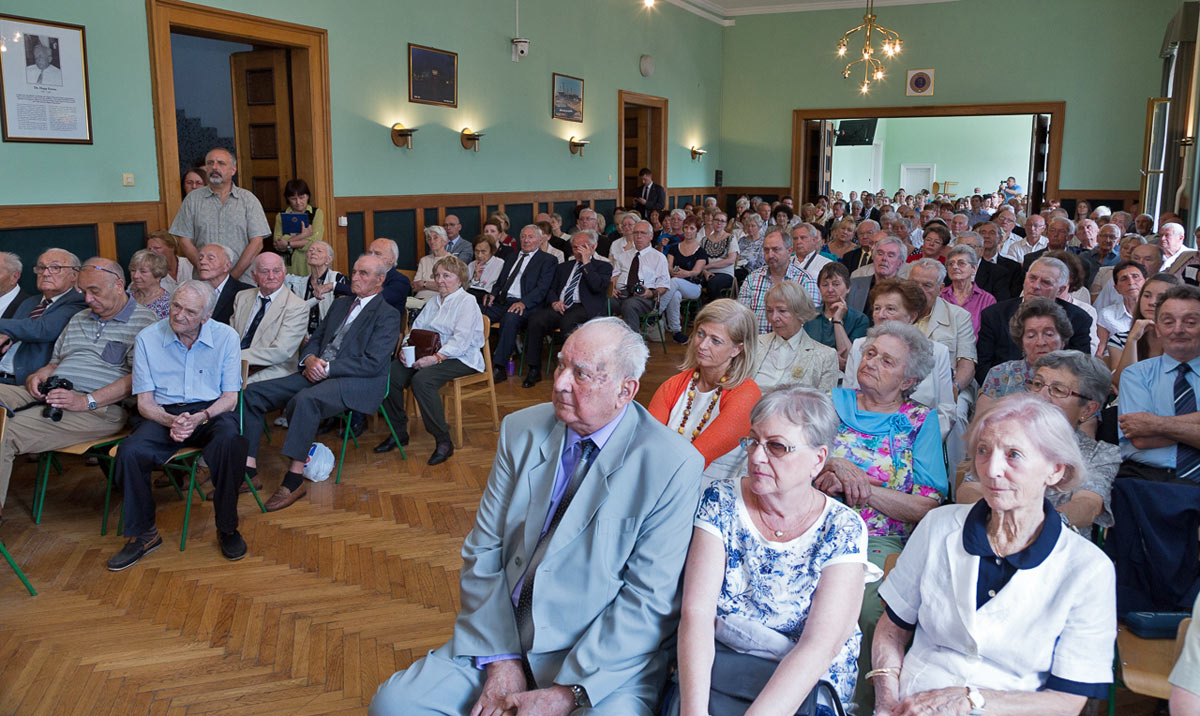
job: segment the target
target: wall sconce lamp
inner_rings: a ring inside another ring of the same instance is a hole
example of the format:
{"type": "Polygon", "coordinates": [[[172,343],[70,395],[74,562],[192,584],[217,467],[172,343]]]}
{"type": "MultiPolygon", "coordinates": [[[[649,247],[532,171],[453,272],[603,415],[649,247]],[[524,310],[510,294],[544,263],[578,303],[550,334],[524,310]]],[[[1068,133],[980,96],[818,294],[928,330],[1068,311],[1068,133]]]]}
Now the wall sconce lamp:
{"type": "Polygon", "coordinates": [[[590,144],[590,140],[580,140],[573,136],[569,140],[569,148],[572,155],[576,154],[583,155],[585,147],[590,144]]]}
{"type": "Polygon", "coordinates": [[[464,149],[472,149],[477,153],[479,140],[485,135],[482,133],[472,132],[469,128],[465,128],[461,131],[460,138],[460,143],[464,149]]]}
{"type": "Polygon", "coordinates": [[[400,123],[395,123],[391,129],[391,140],[397,147],[401,147],[412,150],[412,140],[413,134],[419,129],[415,128],[406,128],[400,123]]]}
{"type": "Polygon", "coordinates": [[[707,150],[693,146],[690,149],[691,157],[693,161],[699,161],[706,153],[707,155],[707,150]]]}

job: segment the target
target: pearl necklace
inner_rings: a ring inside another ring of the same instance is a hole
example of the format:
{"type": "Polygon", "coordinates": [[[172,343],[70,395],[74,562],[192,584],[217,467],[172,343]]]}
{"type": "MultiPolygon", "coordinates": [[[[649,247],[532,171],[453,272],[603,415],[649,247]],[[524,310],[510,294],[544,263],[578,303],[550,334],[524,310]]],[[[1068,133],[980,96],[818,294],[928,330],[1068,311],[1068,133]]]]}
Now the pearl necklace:
{"type": "MultiPolygon", "coordinates": [[[[693,374],[687,392],[687,401],[684,412],[677,431],[680,435],[684,435],[695,397],[697,384],[700,374],[697,369],[693,374]]],[[[693,442],[700,434],[711,417],[713,407],[717,406],[723,389],[723,384],[728,380],[728,376],[723,376],[720,381],[715,393],[699,423],[692,433],[691,438],[693,442]]]]}

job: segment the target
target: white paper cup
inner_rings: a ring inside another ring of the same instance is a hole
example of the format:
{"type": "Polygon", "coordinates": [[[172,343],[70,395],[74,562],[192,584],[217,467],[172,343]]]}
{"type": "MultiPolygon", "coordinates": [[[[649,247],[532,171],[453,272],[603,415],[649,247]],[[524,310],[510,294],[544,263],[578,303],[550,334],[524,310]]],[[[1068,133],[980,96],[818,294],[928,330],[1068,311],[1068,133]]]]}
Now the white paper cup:
{"type": "Polygon", "coordinates": [[[402,355],[405,366],[412,366],[415,362],[415,346],[402,346],[402,355]]]}

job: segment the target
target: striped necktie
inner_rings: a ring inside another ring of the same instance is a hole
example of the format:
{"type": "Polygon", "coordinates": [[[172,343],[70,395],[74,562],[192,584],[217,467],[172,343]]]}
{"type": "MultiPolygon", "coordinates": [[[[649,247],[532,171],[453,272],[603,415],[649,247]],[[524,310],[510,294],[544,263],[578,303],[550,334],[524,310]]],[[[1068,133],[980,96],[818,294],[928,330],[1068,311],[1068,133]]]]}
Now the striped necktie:
{"type": "Polygon", "coordinates": [[[563,302],[569,309],[576,301],[574,296],[580,282],[583,269],[583,265],[578,263],[573,269],[571,277],[564,291],[563,302]]]}
{"type": "MultiPolygon", "coordinates": [[[[1195,393],[1187,378],[1192,368],[1186,363],[1182,363],[1176,368],[1177,374],[1174,385],[1174,400],[1175,414],[1179,416],[1197,412],[1195,393]]],[[[1192,481],[1200,481],[1200,449],[1179,442],[1176,449],[1176,478],[1192,481]]]]}
{"type": "Polygon", "coordinates": [[[28,317],[31,319],[36,319],[41,317],[52,302],[50,298],[43,298],[39,304],[32,309],[28,317]]]}

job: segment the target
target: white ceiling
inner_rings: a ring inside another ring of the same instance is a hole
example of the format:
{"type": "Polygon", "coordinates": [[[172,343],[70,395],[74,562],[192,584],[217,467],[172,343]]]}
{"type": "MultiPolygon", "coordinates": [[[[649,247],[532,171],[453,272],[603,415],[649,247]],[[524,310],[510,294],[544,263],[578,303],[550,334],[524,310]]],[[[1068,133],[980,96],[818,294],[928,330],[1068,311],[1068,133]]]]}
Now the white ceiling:
{"type": "MultiPolygon", "coordinates": [[[[731,18],[744,15],[774,14],[837,9],[865,9],[867,0],[666,0],[666,1],[723,25],[730,26],[735,23],[731,18]]],[[[875,0],[876,7],[952,2],[957,0],[875,0]]]]}

